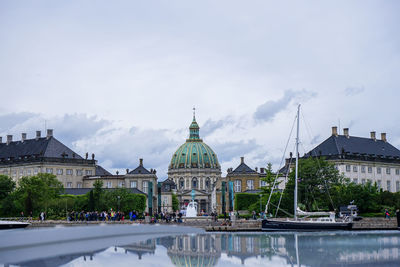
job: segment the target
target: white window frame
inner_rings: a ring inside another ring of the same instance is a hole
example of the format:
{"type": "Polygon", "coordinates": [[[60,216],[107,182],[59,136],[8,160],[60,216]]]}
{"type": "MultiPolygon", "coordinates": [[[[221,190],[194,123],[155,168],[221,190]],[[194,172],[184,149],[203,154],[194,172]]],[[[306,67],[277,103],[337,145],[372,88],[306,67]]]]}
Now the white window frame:
{"type": "Polygon", "coordinates": [[[56,170],[57,175],[62,175],[63,173],[63,169],[57,169],[57,172],[56,170]]]}
{"type": "Polygon", "coordinates": [[[345,168],[346,172],[350,172],[351,170],[351,165],[346,165],[345,168]]]}
{"type": "Polygon", "coordinates": [[[51,174],[53,174],[53,168],[46,168],[46,173],[51,174]]]}
{"type": "Polygon", "coordinates": [[[252,190],[254,190],[254,180],[252,179],[248,179],[246,182],[247,189],[252,190]]]}
{"type": "Polygon", "coordinates": [[[236,180],[235,180],[234,184],[235,188],[235,192],[241,192],[242,185],[242,181],[238,179],[236,180]]]}
{"type": "Polygon", "coordinates": [[[377,174],[381,174],[382,170],[381,172],[381,167],[377,167],[377,174]]]}
{"type": "Polygon", "coordinates": [[[358,184],[358,178],[354,178],[353,181],[353,183],[358,184]]]}
{"type": "Polygon", "coordinates": [[[77,183],[77,188],[82,188],[82,183],[80,182],[77,183]]]}
{"type": "Polygon", "coordinates": [[[361,173],[365,173],[366,172],[366,168],[365,167],[367,166],[363,165],[361,167],[361,173]]]}
{"type": "Polygon", "coordinates": [[[144,193],[148,194],[148,188],[149,182],[146,180],[142,182],[142,188],[144,193]]]}
{"type": "Polygon", "coordinates": [[[67,182],[66,188],[67,187],[68,188],[72,188],[72,182],[67,182]]]}
{"type": "Polygon", "coordinates": [[[130,188],[137,188],[137,181],[130,181],[130,188]]]}
{"type": "Polygon", "coordinates": [[[66,169],[66,175],[71,175],[72,177],[73,173],[73,169],[66,169]]]}
{"type": "Polygon", "coordinates": [[[373,168],[370,166],[368,166],[368,173],[372,173],[373,172],[373,168]]]}
{"type": "Polygon", "coordinates": [[[91,176],[92,174],[92,170],[85,170],[85,175],[87,176],[91,176]]]}
{"type": "Polygon", "coordinates": [[[386,169],[386,174],[390,175],[391,173],[391,169],[392,168],[388,167],[386,169]]]}
{"type": "Polygon", "coordinates": [[[112,182],[111,181],[107,181],[106,184],[106,188],[112,188],[112,182]]]}
{"type": "Polygon", "coordinates": [[[358,166],[357,165],[353,165],[353,172],[358,172],[358,166]]]}
{"type": "Polygon", "coordinates": [[[388,190],[390,193],[391,189],[391,181],[389,180],[387,180],[386,184],[387,188],[387,192],[388,190]]]}

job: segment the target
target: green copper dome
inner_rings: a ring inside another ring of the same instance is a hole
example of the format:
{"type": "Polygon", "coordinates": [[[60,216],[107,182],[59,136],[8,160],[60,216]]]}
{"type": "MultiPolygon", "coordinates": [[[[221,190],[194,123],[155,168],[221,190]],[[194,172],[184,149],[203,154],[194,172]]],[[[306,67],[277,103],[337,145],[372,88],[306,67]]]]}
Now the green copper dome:
{"type": "Polygon", "coordinates": [[[220,166],[218,162],[217,156],[211,148],[200,139],[199,132],[200,127],[198,125],[195,119],[195,116],[193,116],[193,120],[189,128],[190,132],[189,137],[183,145],[181,145],[173,155],[171,161],[169,168],[171,169],[192,168],[205,168],[220,169],[220,166]]]}

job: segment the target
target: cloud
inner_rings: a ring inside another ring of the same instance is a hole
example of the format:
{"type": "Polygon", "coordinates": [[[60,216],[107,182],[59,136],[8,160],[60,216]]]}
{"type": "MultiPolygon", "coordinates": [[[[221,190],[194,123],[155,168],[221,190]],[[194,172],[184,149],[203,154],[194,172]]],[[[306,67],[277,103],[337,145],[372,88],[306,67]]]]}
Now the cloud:
{"type": "Polygon", "coordinates": [[[363,93],[365,90],[366,89],[362,86],[355,86],[353,87],[347,87],[344,92],[345,92],[346,97],[347,96],[353,96],[363,93]]]}
{"type": "Polygon", "coordinates": [[[201,132],[200,132],[202,136],[206,136],[210,135],[216,131],[228,125],[230,125],[237,124],[232,116],[227,116],[219,120],[216,120],[208,119],[201,128],[201,132]]]}
{"type": "Polygon", "coordinates": [[[20,113],[13,113],[5,114],[0,116],[0,132],[6,132],[11,128],[12,128],[16,125],[23,123],[28,120],[36,116],[37,116],[37,114],[28,112],[22,112],[20,113]]]}
{"type": "Polygon", "coordinates": [[[277,100],[270,100],[259,106],[257,108],[254,114],[253,113],[253,117],[256,121],[260,121],[267,122],[272,121],[277,114],[282,111],[286,109],[286,107],[290,104],[292,100],[296,99],[300,101],[306,101],[316,96],[316,93],[311,91],[303,90],[300,91],[286,90],[281,98],[277,100]]]}

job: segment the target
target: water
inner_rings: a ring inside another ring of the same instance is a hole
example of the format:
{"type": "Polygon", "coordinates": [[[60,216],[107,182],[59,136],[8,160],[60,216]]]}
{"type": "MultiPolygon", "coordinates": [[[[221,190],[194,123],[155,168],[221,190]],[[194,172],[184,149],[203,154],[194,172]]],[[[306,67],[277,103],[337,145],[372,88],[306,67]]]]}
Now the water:
{"type": "MultiPolygon", "coordinates": [[[[197,229],[181,227],[172,227],[140,226],[128,228],[121,228],[116,232],[114,226],[108,227],[103,227],[104,236],[87,236],[83,239],[74,238],[74,232],[85,231],[85,233],[96,230],[97,226],[77,229],[58,229],[36,230],[36,234],[43,236],[53,231],[53,236],[57,235],[57,231],[66,231],[71,238],[58,244],[54,242],[27,246],[0,247],[0,263],[21,266],[170,266],[364,266],[400,266],[400,231],[350,232],[304,233],[205,233],[197,229]],[[119,234],[133,228],[135,233],[119,234]],[[114,237],[107,236],[107,231],[113,231],[114,237]],[[148,231],[152,232],[154,237],[148,236],[148,231]],[[38,253],[44,249],[47,253],[38,253]],[[49,249],[50,243],[53,250],[49,249]]],[[[6,235],[0,234],[0,244],[4,245],[4,239],[20,235],[30,238],[31,230],[16,231],[12,230],[6,235]]]]}

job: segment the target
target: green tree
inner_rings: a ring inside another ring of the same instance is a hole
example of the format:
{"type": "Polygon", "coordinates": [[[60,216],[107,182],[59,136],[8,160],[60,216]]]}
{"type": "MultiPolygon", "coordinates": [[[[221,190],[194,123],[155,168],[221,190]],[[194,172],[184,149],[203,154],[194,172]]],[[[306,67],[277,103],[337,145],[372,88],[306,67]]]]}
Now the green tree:
{"type": "MultiPolygon", "coordinates": [[[[298,180],[298,205],[304,207],[307,211],[326,210],[336,209],[338,204],[333,202],[332,193],[333,189],[342,184],[345,180],[344,178],[334,166],[333,164],[321,158],[313,158],[299,159],[298,180]]],[[[295,173],[293,170],[289,175],[289,179],[285,189],[285,191],[282,202],[285,209],[294,214],[293,202],[294,204],[294,195],[295,173]]]]}
{"type": "Polygon", "coordinates": [[[7,197],[9,194],[15,190],[16,184],[10,177],[4,175],[0,175],[0,201],[7,197]]]}
{"type": "Polygon", "coordinates": [[[17,189],[17,193],[18,201],[23,204],[26,214],[34,213],[39,211],[39,209],[44,209],[47,207],[47,203],[51,200],[58,197],[63,191],[63,187],[61,183],[57,180],[55,175],[49,174],[42,174],[42,173],[35,176],[29,177],[22,177],[19,181],[19,186],[17,189]]]}
{"type": "Polygon", "coordinates": [[[176,195],[177,194],[172,194],[172,208],[174,212],[178,210],[179,210],[179,201],[176,195]]]}
{"type": "Polygon", "coordinates": [[[93,198],[94,204],[93,209],[97,210],[101,210],[105,209],[103,198],[104,194],[103,181],[99,180],[96,180],[93,185],[94,189],[93,190],[93,198]]]}
{"type": "MultiPolygon", "coordinates": [[[[269,194],[270,193],[274,183],[276,176],[273,172],[272,169],[272,164],[270,163],[268,163],[266,169],[265,167],[266,176],[260,179],[266,183],[266,185],[261,188],[263,190],[263,194],[269,194]]],[[[275,185],[278,186],[279,184],[278,180],[275,185]]]]}

